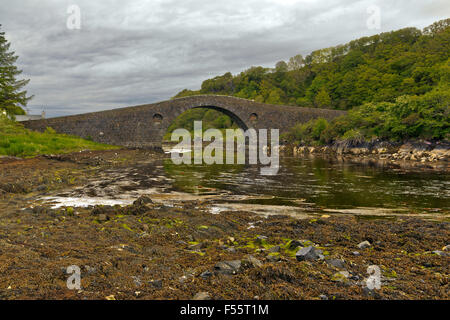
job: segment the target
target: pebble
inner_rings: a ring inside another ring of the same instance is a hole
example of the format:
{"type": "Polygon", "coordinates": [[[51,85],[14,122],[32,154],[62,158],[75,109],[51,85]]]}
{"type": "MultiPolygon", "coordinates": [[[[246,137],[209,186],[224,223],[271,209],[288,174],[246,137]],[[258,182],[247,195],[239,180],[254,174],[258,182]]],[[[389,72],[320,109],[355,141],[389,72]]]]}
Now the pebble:
{"type": "Polygon", "coordinates": [[[230,261],[224,261],[216,263],[214,267],[215,274],[216,273],[229,275],[233,275],[239,272],[241,268],[241,261],[239,260],[234,260],[230,261]]]}
{"type": "Polygon", "coordinates": [[[434,251],[432,253],[437,255],[445,257],[450,256],[450,254],[446,252],[438,250],[434,251]]]}
{"type": "Polygon", "coordinates": [[[263,264],[262,262],[253,256],[251,255],[250,255],[246,257],[247,258],[243,260],[242,263],[246,265],[246,266],[253,267],[257,268],[262,266],[263,264]]]}
{"type": "Polygon", "coordinates": [[[213,276],[213,273],[209,271],[204,271],[204,272],[200,274],[200,277],[204,279],[207,279],[213,276]]]}
{"type": "Polygon", "coordinates": [[[326,262],[327,264],[335,267],[339,269],[345,269],[345,262],[343,260],[339,259],[330,259],[326,260],[326,262]]]}
{"type": "Polygon", "coordinates": [[[280,246],[273,246],[275,247],[271,247],[268,251],[268,252],[275,253],[279,252],[280,250],[280,246]]]}
{"type": "Polygon", "coordinates": [[[371,246],[370,242],[366,240],[367,241],[364,241],[358,244],[357,247],[361,249],[365,249],[370,247],[371,246]]]}
{"type": "Polygon", "coordinates": [[[255,239],[255,243],[259,245],[260,245],[264,242],[267,241],[268,238],[265,236],[259,236],[255,239]]]}
{"type": "Polygon", "coordinates": [[[331,280],[335,282],[347,282],[349,277],[350,277],[350,273],[347,271],[341,271],[336,273],[332,276],[331,280]]]}
{"type": "Polygon", "coordinates": [[[269,255],[271,254],[267,255],[266,259],[270,262],[276,262],[280,261],[280,259],[279,255],[269,255]]]}
{"type": "Polygon", "coordinates": [[[196,294],[195,294],[193,298],[193,300],[211,300],[211,297],[209,293],[207,292],[200,292],[196,294]]]}
{"type": "Polygon", "coordinates": [[[162,280],[152,280],[148,282],[150,286],[156,289],[161,289],[163,285],[163,284],[162,280]]]}
{"type": "Polygon", "coordinates": [[[227,250],[226,251],[230,252],[231,253],[235,253],[236,251],[237,250],[233,247],[229,247],[225,249],[227,250]]]}

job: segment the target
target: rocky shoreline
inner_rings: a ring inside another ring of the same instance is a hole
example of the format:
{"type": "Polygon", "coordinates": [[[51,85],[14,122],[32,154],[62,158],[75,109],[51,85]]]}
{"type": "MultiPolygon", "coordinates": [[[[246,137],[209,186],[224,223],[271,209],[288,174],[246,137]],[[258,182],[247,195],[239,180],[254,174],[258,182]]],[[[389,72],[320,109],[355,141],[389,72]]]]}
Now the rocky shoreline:
{"type": "Polygon", "coordinates": [[[316,155],[325,155],[339,157],[345,160],[364,162],[370,161],[395,166],[406,168],[424,168],[445,171],[450,171],[450,143],[446,141],[439,142],[417,141],[409,141],[402,143],[397,143],[377,140],[372,142],[358,143],[338,142],[331,145],[319,146],[310,146],[284,145],[280,146],[280,152],[286,154],[295,156],[316,155]]]}
{"type": "MultiPolygon", "coordinates": [[[[50,203],[40,203],[35,200],[52,193],[63,193],[67,190],[96,188],[92,181],[99,181],[111,188],[113,182],[125,192],[130,186],[123,183],[125,170],[140,161],[147,161],[162,156],[144,151],[124,150],[84,152],[55,157],[43,157],[31,159],[3,159],[0,163],[0,257],[0,299],[288,299],[449,299],[449,246],[450,225],[445,215],[434,215],[428,219],[412,216],[366,218],[356,215],[319,214],[297,218],[278,213],[265,217],[246,210],[209,212],[213,196],[191,198],[168,203],[153,196],[142,195],[130,205],[99,205],[86,207],[54,206],[50,203]],[[81,288],[73,291],[67,287],[67,266],[79,266],[81,273],[81,288]],[[380,268],[381,289],[371,289],[368,284],[370,266],[380,268]]],[[[157,187],[152,179],[148,188],[157,187]]]]}

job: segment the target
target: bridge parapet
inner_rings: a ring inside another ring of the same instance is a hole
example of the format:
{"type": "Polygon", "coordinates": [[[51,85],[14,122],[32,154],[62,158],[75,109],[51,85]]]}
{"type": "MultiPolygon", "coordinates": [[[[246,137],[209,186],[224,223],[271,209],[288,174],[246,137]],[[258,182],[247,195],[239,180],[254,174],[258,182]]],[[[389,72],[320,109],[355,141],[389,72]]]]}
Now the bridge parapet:
{"type": "Polygon", "coordinates": [[[150,104],[76,115],[22,122],[26,127],[33,130],[44,131],[47,127],[51,127],[58,132],[89,138],[97,142],[130,147],[161,147],[163,137],[171,123],[180,115],[187,110],[200,107],[216,109],[223,112],[231,117],[244,129],[250,128],[261,129],[279,129],[281,134],[298,123],[303,123],[315,118],[321,117],[330,120],[345,113],[344,111],[277,105],[271,105],[234,97],[213,95],[201,95],[181,98],[150,104]]]}

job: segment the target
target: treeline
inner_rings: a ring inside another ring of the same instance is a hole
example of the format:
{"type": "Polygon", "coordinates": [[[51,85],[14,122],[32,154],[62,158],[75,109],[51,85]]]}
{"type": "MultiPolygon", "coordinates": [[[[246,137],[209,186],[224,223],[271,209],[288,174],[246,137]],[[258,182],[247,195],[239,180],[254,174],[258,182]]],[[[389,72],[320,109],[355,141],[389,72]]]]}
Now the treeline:
{"type": "MultiPolygon", "coordinates": [[[[350,110],[349,116],[339,119],[344,129],[339,129],[333,124],[328,124],[327,135],[318,140],[328,142],[350,136],[361,136],[365,138],[382,137],[394,139],[416,137],[443,139],[448,136],[449,114],[449,83],[448,79],[450,71],[450,18],[435,23],[422,31],[415,28],[408,28],[369,37],[364,37],[339,46],[318,50],[305,57],[298,55],[292,58],[287,62],[279,61],[274,68],[253,67],[237,75],[229,73],[204,81],[199,91],[183,90],[174,97],[202,94],[213,94],[230,95],[267,103],[350,110]]],[[[297,133],[297,141],[310,140],[319,141],[308,134],[309,129],[297,133]]]]}

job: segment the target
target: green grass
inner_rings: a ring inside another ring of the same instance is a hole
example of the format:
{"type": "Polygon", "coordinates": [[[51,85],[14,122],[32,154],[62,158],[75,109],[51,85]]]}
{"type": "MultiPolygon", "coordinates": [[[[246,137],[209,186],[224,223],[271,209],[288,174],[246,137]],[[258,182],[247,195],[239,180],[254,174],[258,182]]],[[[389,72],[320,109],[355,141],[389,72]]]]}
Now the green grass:
{"type": "Polygon", "coordinates": [[[29,130],[25,128],[21,124],[11,120],[3,116],[0,116],[0,155],[13,156],[27,158],[42,154],[58,154],[74,152],[84,150],[106,150],[118,148],[118,147],[98,143],[77,137],[64,134],[57,134],[53,129],[49,128],[43,133],[29,130]]]}

